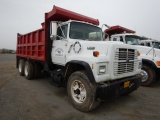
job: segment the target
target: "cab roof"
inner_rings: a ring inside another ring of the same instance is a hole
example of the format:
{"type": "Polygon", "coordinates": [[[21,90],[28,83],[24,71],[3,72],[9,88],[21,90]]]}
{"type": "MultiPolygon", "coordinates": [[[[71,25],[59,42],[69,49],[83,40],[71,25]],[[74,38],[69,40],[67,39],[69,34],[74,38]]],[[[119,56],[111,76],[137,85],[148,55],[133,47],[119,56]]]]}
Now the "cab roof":
{"type": "Polygon", "coordinates": [[[111,36],[111,35],[115,34],[128,33],[135,33],[135,31],[128,29],[118,25],[114,26],[113,26],[105,30],[104,32],[108,34],[107,35],[111,36]]]}

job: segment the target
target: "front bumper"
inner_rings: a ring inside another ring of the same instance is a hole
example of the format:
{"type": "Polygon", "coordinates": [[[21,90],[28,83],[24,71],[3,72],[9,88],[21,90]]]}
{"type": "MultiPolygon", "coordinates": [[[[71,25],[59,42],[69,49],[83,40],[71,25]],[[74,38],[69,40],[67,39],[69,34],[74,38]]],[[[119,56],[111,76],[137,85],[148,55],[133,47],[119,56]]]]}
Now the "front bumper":
{"type": "Polygon", "coordinates": [[[117,97],[121,95],[129,93],[137,89],[141,84],[141,76],[142,78],[141,74],[136,75],[131,77],[124,78],[109,84],[105,85],[101,85],[97,87],[96,94],[96,98],[99,99],[104,100],[108,98],[115,97],[117,97]],[[124,87],[125,82],[128,82],[129,80],[129,85],[128,87],[124,87]]]}

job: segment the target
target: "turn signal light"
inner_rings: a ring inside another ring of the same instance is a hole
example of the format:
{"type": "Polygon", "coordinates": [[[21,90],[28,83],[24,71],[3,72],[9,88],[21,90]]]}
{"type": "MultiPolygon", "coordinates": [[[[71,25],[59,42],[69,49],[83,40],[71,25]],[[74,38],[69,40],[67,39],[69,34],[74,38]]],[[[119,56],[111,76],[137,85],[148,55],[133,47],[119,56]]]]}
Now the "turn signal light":
{"type": "Polygon", "coordinates": [[[140,52],[138,52],[138,56],[140,56],[140,52]]]}
{"type": "Polygon", "coordinates": [[[157,61],[157,66],[160,66],[160,61],[157,61]]]}
{"type": "Polygon", "coordinates": [[[100,53],[98,51],[94,51],[93,54],[94,57],[98,57],[100,53]]]}

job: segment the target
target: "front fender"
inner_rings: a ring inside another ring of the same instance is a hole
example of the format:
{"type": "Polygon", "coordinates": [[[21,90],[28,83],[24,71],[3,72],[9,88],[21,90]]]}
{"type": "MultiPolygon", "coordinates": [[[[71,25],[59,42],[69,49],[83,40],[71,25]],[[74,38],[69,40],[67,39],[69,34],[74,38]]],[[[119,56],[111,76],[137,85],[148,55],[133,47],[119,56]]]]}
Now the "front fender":
{"type": "Polygon", "coordinates": [[[77,65],[83,67],[85,70],[88,78],[91,83],[96,83],[95,80],[93,73],[90,66],[87,62],[75,60],[71,60],[73,61],[69,61],[65,66],[64,72],[65,70],[64,74],[65,80],[69,80],[68,79],[70,75],[70,74],[67,73],[70,71],[70,70],[72,66],[76,66],[77,65]]]}

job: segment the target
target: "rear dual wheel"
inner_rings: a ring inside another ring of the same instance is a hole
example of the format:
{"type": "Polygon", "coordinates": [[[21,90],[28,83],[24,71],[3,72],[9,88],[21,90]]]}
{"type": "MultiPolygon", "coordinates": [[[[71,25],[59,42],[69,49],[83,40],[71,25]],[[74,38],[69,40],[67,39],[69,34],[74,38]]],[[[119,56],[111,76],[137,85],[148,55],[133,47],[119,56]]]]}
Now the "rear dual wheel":
{"type": "Polygon", "coordinates": [[[31,80],[34,76],[34,70],[33,65],[30,61],[26,61],[24,67],[24,74],[26,79],[31,80]]]}
{"type": "Polygon", "coordinates": [[[39,78],[41,75],[41,69],[38,63],[34,62],[33,64],[31,61],[26,61],[22,59],[19,61],[18,68],[19,73],[22,77],[23,76],[27,77],[25,78],[29,80],[35,78],[39,78]]]}
{"type": "Polygon", "coordinates": [[[22,58],[19,62],[18,67],[19,74],[22,76],[24,75],[24,66],[25,62],[22,58]]]}

